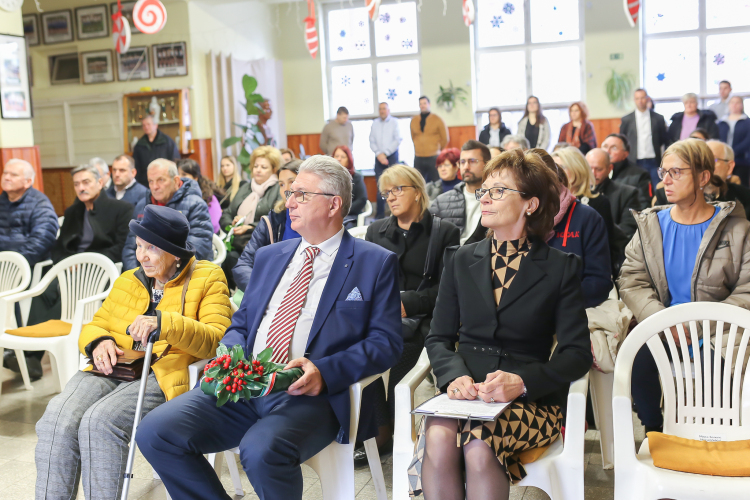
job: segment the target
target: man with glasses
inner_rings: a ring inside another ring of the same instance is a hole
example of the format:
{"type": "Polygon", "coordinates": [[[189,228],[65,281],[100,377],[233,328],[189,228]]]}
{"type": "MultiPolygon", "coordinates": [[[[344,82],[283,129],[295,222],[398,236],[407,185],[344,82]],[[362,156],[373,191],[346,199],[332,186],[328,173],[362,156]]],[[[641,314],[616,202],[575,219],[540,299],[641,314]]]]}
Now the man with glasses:
{"type": "MultiPolygon", "coordinates": [[[[259,499],[302,499],[303,479],[300,464],[333,442],[372,438],[378,433],[374,421],[360,421],[359,436],[349,435],[350,423],[349,386],[364,378],[387,371],[400,358],[403,348],[397,255],[377,245],[351,236],[342,225],[351,205],[352,191],[351,175],[333,158],[317,155],[306,160],[286,195],[291,227],[302,237],[259,248],[244,299],[221,342],[229,349],[238,344],[249,358],[272,346],[272,361],[300,368],[305,373],[286,391],[216,407],[216,398],[195,389],[158,407],[146,416],[138,428],[137,445],[163,481],[172,498],[189,499],[227,498],[224,486],[203,454],[239,447],[242,465],[259,499]]],[[[362,399],[361,415],[370,415],[374,410],[371,397],[362,399]]]]}
{"type": "Polygon", "coordinates": [[[610,203],[614,222],[624,233],[629,242],[637,230],[637,224],[630,210],[639,210],[643,208],[639,200],[639,194],[636,188],[611,180],[609,175],[612,170],[612,166],[609,155],[606,151],[600,148],[594,148],[585,156],[593,173],[596,185],[593,193],[600,193],[607,197],[610,203]]]}
{"type": "Polygon", "coordinates": [[[461,232],[460,242],[462,246],[470,238],[477,228],[481,219],[481,204],[474,194],[482,185],[482,175],[485,164],[492,158],[489,148],[481,142],[474,140],[469,140],[462,147],[459,162],[462,181],[451,190],[439,195],[432,203],[430,210],[432,214],[450,222],[457,226],[461,232]]]}

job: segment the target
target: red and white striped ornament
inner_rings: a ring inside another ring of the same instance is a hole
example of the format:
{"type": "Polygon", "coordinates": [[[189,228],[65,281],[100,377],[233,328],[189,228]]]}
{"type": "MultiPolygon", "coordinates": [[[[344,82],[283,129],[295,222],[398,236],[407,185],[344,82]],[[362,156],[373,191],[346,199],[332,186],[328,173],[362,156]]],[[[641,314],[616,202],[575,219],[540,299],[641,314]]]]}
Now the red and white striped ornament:
{"type": "Polygon", "coordinates": [[[317,30],[315,26],[316,19],[315,16],[314,0],[308,0],[308,8],[309,12],[307,17],[304,19],[305,25],[305,37],[308,50],[312,58],[315,59],[318,52],[319,43],[317,30]]]}
{"type": "Polygon", "coordinates": [[[128,20],[122,15],[121,8],[118,1],[118,11],[112,15],[113,23],[113,44],[114,42],[116,52],[123,54],[128,51],[131,43],[131,29],[128,20]]]}
{"type": "Polygon", "coordinates": [[[166,24],[167,20],[167,11],[163,3],[159,0],[138,0],[133,9],[133,21],[136,28],[145,34],[154,34],[162,30],[166,24]]]}
{"type": "Polygon", "coordinates": [[[623,5],[625,12],[626,16],[631,27],[635,27],[638,20],[640,7],[641,5],[641,0],[623,0],[623,5]]]}
{"type": "Polygon", "coordinates": [[[369,17],[374,22],[378,17],[379,10],[382,0],[366,0],[366,6],[369,17]]]}
{"type": "Polygon", "coordinates": [[[463,0],[462,9],[463,19],[466,26],[469,27],[474,21],[475,15],[475,11],[473,3],[473,0],[463,0]]]}

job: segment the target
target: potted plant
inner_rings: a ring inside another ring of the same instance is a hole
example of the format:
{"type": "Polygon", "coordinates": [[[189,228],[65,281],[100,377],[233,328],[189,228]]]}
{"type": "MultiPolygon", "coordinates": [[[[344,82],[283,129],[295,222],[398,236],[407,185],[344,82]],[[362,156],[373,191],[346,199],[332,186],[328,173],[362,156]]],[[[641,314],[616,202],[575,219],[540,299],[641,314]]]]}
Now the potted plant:
{"type": "Polygon", "coordinates": [[[242,130],[242,135],[225,139],[222,143],[222,147],[227,148],[239,143],[241,147],[237,159],[243,169],[249,172],[250,152],[257,147],[266,143],[266,138],[263,132],[259,126],[257,117],[267,112],[263,105],[267,103],[267,99],[255,92],[258,85],[257,79],[249,75],[244,75],[242,81],[243,89],[246,97],[246,101],[244,105],[249,119],[254,116],[257,118],[248,120],[246,125],[234,124],[242,130]]]}
{"type": "Polygon", "coordinates": [[[635,80],[631,73],[617,73],[613,68],[610,78],[606,81],[605,86],[606,94],[609,102],[616,107],[620,109],[625,109],[629,105],[635,84],[635,80]]]}
{"type": "Polygon", "coordinates": [[[449,81],[450,85],[447,87],[439,86],[439,91],[436,103],[444,108],[447,112],[451,112],[458,101],[462,102],[463,104],[467,104],[467,91],[461,87],[454,87],[451,80],[449,81]]]}

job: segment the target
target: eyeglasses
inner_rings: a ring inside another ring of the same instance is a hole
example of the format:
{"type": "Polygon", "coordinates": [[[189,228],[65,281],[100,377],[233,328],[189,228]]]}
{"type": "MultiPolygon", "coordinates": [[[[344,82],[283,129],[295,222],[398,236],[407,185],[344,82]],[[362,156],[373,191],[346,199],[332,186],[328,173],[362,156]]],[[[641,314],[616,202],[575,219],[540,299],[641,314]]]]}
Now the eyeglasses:
{"type": "Polygon", "coordinates": [[[416,188],[410,185],[405,185],[401,186],[396,186],[389,190],[385,190],[380,192],[380,194],[383,199],[387,199],[392,194],[397,197],[402,196],[404,188],[416,188]]]}
{"type": "Polygon", "coordinates": [[[717,163],[721,161],[725,162],[729,162],[729,159],[721,158],[715,158],[715,163],[717,163]]]}
{"type": "Polygon", "coordinates": [[[333,196],[337,196],[334,194],[309,192],[298,190],[294,191],[288,190],[283,192],[286,199],[288,199],[293,195],[295,196],[295,200],[299,203],[304,203],[310,199],[305,200],[305,195],[316,195],[333,196]]]}
{"type": "Polygon", "coordinates": [[[481,160],[474,158],[471,158],[467,159],[459,159],[458,162],[459,165],[462,166],[466,165],[467,163],[471,166],[474,166],[478,164],[481,160]]]}
{"type": "Polygon", "coordinates": [[[502,199],[504,195],[505,191],[509,191],[525,195],[526,193],[516,190],[510,188],[500,187],[494,187],[487,189],[479,189],[475,191],[475,195],[477,200],[481,200],[485,193],[489,193],[489,198],[496,201],[502,199]]]}
{"type": "Polygon", "coordinates": [[[673,168],[669,170],[665,170],[660,167],[657,172],[659,179],[664,180],[668,174],[675,181],[680,179],[682,175],[682,171],[690,171],[690,168],[673,168]]]}

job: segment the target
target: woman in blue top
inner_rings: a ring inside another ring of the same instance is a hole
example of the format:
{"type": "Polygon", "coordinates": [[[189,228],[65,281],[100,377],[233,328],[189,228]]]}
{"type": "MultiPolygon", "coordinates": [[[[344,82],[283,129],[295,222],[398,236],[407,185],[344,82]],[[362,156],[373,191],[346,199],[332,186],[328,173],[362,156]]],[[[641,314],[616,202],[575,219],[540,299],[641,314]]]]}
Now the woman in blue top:
{"type": "Polygon", "coordinates": [[[244,291],[249,282],[254,264],[254,257],[257,250],[272,243],[300,237],[298,233],[291,228],[291,221],[288,215],[288,211],[285,207],[285,200],[284,191],[288,190],[296,178],[299,168],[303,161],[296,159],[287,163],[280,168],[278,173],[281,198],[270,212],[259,221],[253,233],[250,241],[245,247],[236,265],[232,270],[233,276],[238,290],[244,291]]]}
{"type": "MultiPolygon", "coordinates": [[[[665,153],[658,173],[664,183],[667,200],[673,205],[659,206],[635,214],[638,230],[626,249],[626,260],[622,267],[618,282],[622,299],[640,322],[651,315],[673,305],[696,301],[723,302],[747,308],[750,304],[750,225],[741,206],[735,202],[707,203],[702,192],[714,173],[714,157],[706,143],[695,138],[673,143],[665,153]]],[[[661,391],[657,366],[649,350],[645,345],[634,359],[631,392],[640,419],[647,431],[662,431],[663,417],[660,409],[661,391]]],[[[674,327],[672,333],[677,346],[680,340],[674,327]]],[[[703,351],[702,345],[695,350],[703,351]]]]}

